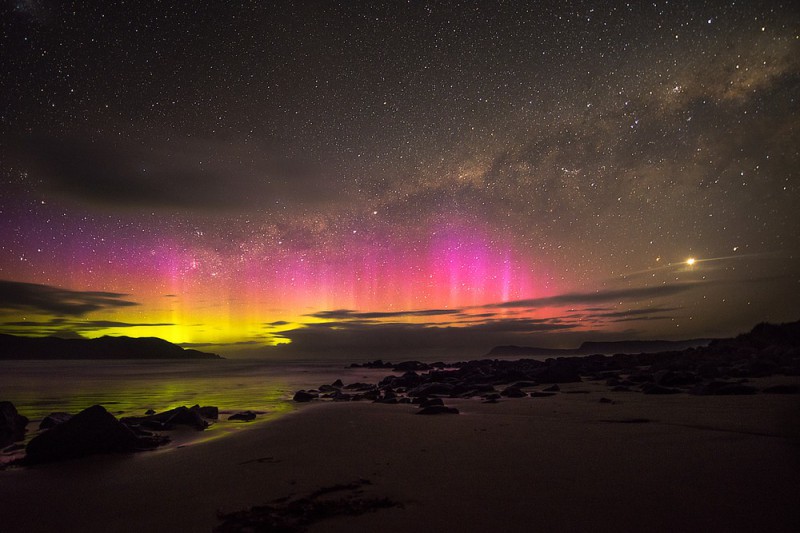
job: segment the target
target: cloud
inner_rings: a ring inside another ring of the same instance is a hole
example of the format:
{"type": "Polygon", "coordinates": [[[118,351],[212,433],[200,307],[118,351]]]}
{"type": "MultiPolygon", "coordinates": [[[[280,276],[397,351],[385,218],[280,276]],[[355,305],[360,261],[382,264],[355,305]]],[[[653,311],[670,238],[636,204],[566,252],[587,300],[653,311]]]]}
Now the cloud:
{"type": "Polygon", "coordinates": [[[650,315],[654,314],[667,313],[680,310],[682,308],[676,307],[647,307],[649,308],[633,309],[622,311],[605,312],[597,313],[594,316],[606,318],[625,319],[642,315],[650,315]]]}
{"type": "Polygon", "coordinates": [[[573,305],[585,305],[610,301],[616,301],[637,300],[671,296],[692,290],[701,286],[706,286],[710,282],[684,282],[668,285],[659,285],[651,287],[643,287],[619,289],[580,293],[567,293],[548,297],[518,300],[486,305],[481,307],[492,308],[530,308],[555,307],[573,305]]]}
{"type": "Polygon", "coordinates": [[[322,311],[307,315],[315,318],[335,320],[358,320],[381,319],[387,318],[436,316],[457,315],[461,313],[460,309],[437,309],[385,312],[360,312],[352,310],[342,309],[338,310],[322,311]]]}
{"type": "Polygon", "coordinates": [[[281,333],[292,343],[272,348],[272,353],[297,354],[324,354],[345,357],[372,357],[376,358],[392,356],[415,357],[435,357],[446,354],[465,354],[471,356],[484,354],[495,345],[513,342],[528,343],[538,338],[530,333],[544,334],[554,331],[569,330],[572,326],[561,324],[542,324],[530,325],[513,320],[461,327],[447,326],[443,327],[424,324],[392,323],[362,323],[344,322],[313,324],[281,333]]]}
{"type": "Polygon", "coordinates": [[[173,323],[137,323],[102,320],[92,320],[53,318],[54,319],[39,321],[35,320],[11,321],[0,323],[0,331],[7,334],[26,335],[46,335],[64,337],[80,337],[82,333],[92,333],[101,330],[116,328],[155,327],[175,326],[173,323]]]}
{"type": "Polygon", "coordinates": [[[122,145],[73,137],[38,137],[18,140],[14,152],[26,165],[36,169],[49,189],[79,200],[118,209],[153,208],[211,211],[239,211],[296,208],[304,206],[316,208],[342,200],[343,191],[316,166],[300,160],[283,157],[268,147],[255,146],[251,143],[186,139],[152,140],[141,143],[132,142],[122,145]]]}
{"type": "Polygon", "coordinates": [[[122,299],[128,294],[96,291],[75,291],[47,285],[0,280],[0,309],[15,311],[24,311],[63,316],[81,316],[95,311],[134,306],[138,303],[122,299]]]}
{"type": "Polygon", "coordinates": [[[38,327],[67,326],[76,329],[91,330],[113,328],[146,327],[175,326],[175,323],[133,323],[113,321],[97,320],[74,320],[54,319],[49,321],[20,321],[4,322],[3,326],[30,327],[38,327]]]}

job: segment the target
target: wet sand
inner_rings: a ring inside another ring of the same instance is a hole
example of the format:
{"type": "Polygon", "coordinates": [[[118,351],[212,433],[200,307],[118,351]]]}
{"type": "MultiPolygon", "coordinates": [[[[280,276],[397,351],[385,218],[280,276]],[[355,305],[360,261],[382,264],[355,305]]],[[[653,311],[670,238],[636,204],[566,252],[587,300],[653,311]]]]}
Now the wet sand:
{"type": "Polygon", "coordinates": [[[220,523],[218,512],[228,513],[286,497],[299,498],[321,488],[359,482],[358,498],[385,498],[399,505],[356,516],[338,516],[313,523],[308,531],[485,531],[506,529],[572,531],[800,531],[800,416],[800,399],[797,395],[711,396],[651,396],[630,392],[613,392],[592,383],[562,385],[562,392],[553,397],[511,399],[488,405],[476,400],[445,400],[462,411],[459,415],[416,416],[413,406],[364,403],[317,403],[234,435],[164,451],[98,457],[0,472],[0,514],[5,532],[86,531],[210,531],[220,523]],[[602,396],[616,403],[599,403],[602,396]]]}

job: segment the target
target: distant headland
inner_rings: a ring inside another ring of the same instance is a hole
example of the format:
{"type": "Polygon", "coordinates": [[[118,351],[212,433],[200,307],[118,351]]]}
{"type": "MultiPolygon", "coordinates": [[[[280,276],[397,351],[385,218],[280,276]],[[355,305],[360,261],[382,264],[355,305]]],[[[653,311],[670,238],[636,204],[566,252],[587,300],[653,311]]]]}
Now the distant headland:
{"type": "Polygon", "coordinates": [[[124,336],[116,337],[108,336],[92,339],[66,339],[54,337],[29,337],[0,334],[0,360],[78,360],[101,359],[105,360],[124,359],[150,360],[159,359],[224,359],[220,355],[198,351],[193,349],[186,349],[162,339],[153,337],[135,338],[124,336]]]}
{"type": "Polygon", "coordinates": [[[635,340],[602,342],[590,341],[584,342],[577,348],[558,349],[527,346],[506,345],[493,347],[486,356],[512,356],[527,357],[548,355],[549,356],[589,355],[598,354],[635,353],[651,353],[671,351],[676,351],[708,345],[716,339],[708,338],[693,339],[676,341],[658,340],[635,340]]]}

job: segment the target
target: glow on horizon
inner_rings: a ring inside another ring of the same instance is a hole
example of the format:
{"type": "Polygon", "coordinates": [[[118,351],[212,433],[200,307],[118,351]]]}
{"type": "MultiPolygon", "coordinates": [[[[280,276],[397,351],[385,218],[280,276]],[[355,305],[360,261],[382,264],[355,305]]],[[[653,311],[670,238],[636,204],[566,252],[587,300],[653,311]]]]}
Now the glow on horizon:
{"type": "MultiPolygon", "coordinates": [[[[333,242],[323,248],[295,249],[279,246],[245,246],[235,252],[211,246],[188,246],[172,241],[131,246],[124,260],[104,259],[114,252],[97,247],[91,261],[105,263],[103,270],[85,269],[75,264],[64,273],[60,262],[37,265],[46,280],[61,279],[57,286],[76,291],[106,291],[124,294],[137,305],[104,310],[102,320],[144,326],[88,328],[95,315],[83,317],[87,323],[83,336],[119,335],[160,337],[172,342],[194,344],[250,342],[271,345],[288,342],[281,332],[324,320],[313,316],[318,312],[342,309],[389,312],[435,309],[462,309],[517,299],[545,296],[553,291],[549,275],[516,251],[510,243],[491,237],[487,230],[450,223],[431,232],[425,239],[414,242],[375,235],[353,237],[345,244],[333,242]]],[[[411,315],[391,318],[395,322],[424,322],[459,326],[460,322],[475,324],[475,319],[411,315]]],[[[29,280],[41,284],[41,275],[29,280]]]]}

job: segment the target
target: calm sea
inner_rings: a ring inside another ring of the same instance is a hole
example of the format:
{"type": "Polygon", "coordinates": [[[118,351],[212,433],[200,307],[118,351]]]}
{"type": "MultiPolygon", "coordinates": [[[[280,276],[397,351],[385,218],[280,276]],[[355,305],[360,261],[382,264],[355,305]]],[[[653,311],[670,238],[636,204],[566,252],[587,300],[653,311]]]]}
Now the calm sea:
{"type": "Polygon", "coordinates": [[[343,362],[318,361],[284,362],[225,359],[221,360],[172,361],[93,360],[89,361],[0,361],[0,400],[12,401],[19,412],[36,423],[47,414],[57,411],[75,413],[94,404],[100,404],[117,416],[143,415],[147,409],[162,411],[183,405],[188,406],[196,404],[217,406],[222,411],[254,410],[267,414],[278,414],[292,410],[294,405],[291,399],[295,390],[314,388],[340,378],[346,383],[357,381],[375,382],[391,372],[386,370],[348,369],[343,362]]]}

